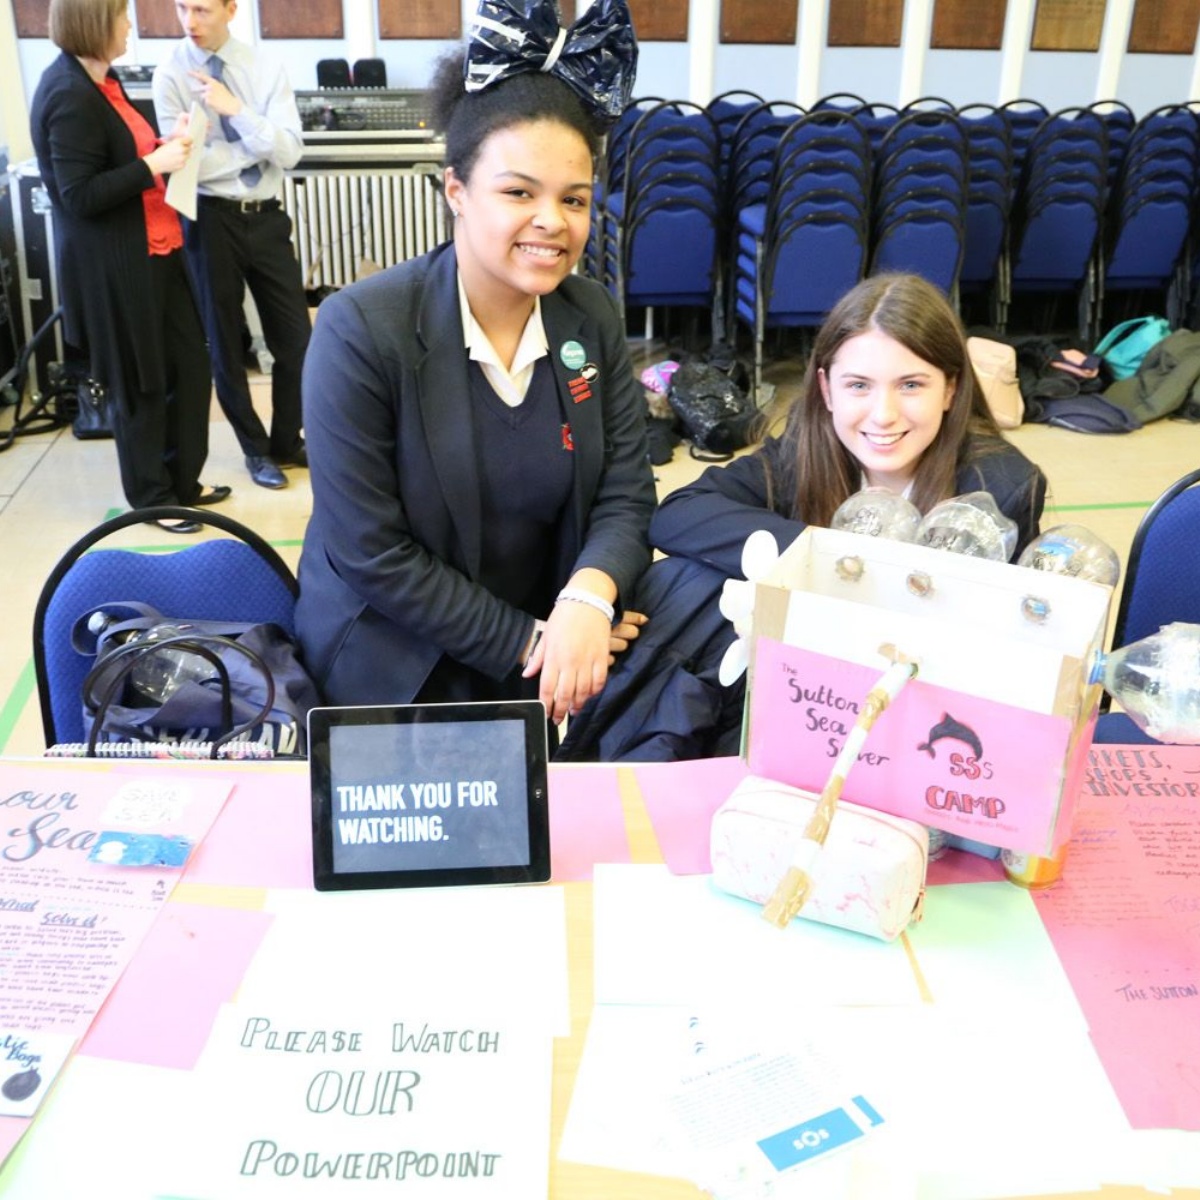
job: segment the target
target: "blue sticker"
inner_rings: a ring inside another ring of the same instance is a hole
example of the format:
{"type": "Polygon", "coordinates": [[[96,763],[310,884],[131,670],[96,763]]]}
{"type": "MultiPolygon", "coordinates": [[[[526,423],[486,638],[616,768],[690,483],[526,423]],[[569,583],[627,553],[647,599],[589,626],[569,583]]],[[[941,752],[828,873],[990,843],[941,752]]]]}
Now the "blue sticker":
{"type": "Polygon", "coordinates": [[[843,1108],[838,1108],[758,1142],[759,1146],[776,1170],[782,1171],[844,1145],[864,1136],[862,1129],[843,1108]]]}
{"type": "Polygon", "coordinates": [[[572,340],[565,343],[560,350],[560,359],[568,369],[576,370],[583,367],[587,361],[586,351],[578,341],[572,340]]]}
{"type": "Polygon", "coordinates": [[[193,847],[191,840],[183,836],[166,836],[108,831],[102,833],[88,855],[89,861],[109,865],[128,867],[175,867],[184,865],[193,847]]]}

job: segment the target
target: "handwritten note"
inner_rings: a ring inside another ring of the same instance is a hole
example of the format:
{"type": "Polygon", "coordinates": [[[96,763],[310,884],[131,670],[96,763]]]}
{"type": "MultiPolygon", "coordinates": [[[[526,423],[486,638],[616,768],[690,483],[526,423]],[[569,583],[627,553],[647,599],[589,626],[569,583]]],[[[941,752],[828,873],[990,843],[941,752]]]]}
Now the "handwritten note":
{"type": "Polygon", "coordinates": [[[1094,1043],[1133,1126],[1200,1130],[1200,748],[1095,746],[1084,782],[1062,884],[1034,898],[1089,1022],[1094,1043]]]}
{"type": "Polygon", "coordinates": [[[104,773],[71,771],[58,766],[15,762],[0,765],[0,952],[6,967],[0,982],[0,1026],[82,1036],[165,902],[183,868],[162,866],[130,867],[94,860],[91,853],[113,831],[182,839],[196,845],[219,812],[228,791],[224,784],[194,778],[184,781],[165,777],[122,780],[104,773]]]}
{"type": "MultiPolygon", "coordinates": [[[[987,844],[1040,855],[1059,844],[1058,827],[1068,819],[1066,802],[1074,795],[1068,782],[1071,723],[1066,717],[1025,710],[978,695],[936,686],[919,678],[909,684],[879,718],[845,781],[844,798],[987,844]]],[[[878,681],[880,670],[759,637],[756,647],[747,761],[751,772],[820,793],[872,686],[878,681]]]]}

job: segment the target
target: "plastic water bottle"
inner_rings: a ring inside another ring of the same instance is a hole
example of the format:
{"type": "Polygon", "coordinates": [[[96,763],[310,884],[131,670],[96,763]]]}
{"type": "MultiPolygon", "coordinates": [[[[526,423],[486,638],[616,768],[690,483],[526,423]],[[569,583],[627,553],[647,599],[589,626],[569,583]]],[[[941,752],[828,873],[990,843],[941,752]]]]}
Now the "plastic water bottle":
{"type": "Polygon", "coordinates": [[[905,542],[914,542],[921,519],[921,514],[914,504],[901,495],[883,487],[867,487],[852,495],[839,506],[831,520],[831,528],[872,536],[878,536],[905,542]]]}
{"type": "Polygon", "coordinates": [[[989,493],[976,491],[946,500],[933,507],[922,520],[916,539],[918,543],[970,556],[1005,562],[1009,560],[1016,546],[1017,524],[1002,513],[989,493]]]}
{"type": "MultiPolygon", "coordinates": [[[[216,669],[210,661],[201,655],[173,646],[166,646],[152,653],[140,654],[130,673],[130,680],[136,691],[159,704],[176,692],[184,683],[205,681],[216,676],[216,669]]],[[[122,640],[122,644],[151,644],[190,633],[189,627],[163,622],[144,630],[135,630],[122,640]]],[[[88,629],[98,635],[118,618],[98,610],[88,620],[88,629]]]]}
{"type": "Polygon", "coordinates": [[[1141,730],[1157,740],[1168,743],[1200,744],[1200,624],[1172,623],[1161,628],[1158,632],[1099,657],[1093,679],[1102,681],[1104,687],[1141,730]]]}
{"type": "Polygon", "coordinates": [[[1120,562],[1116,552],[1088,528],[1075,524],[1061,524],[1049,528],[1028,544],[1018,559],[1018,565],[1059,574],[1065,574],[1112,587],[1117,584],[1120,574],[1120,562]]]}

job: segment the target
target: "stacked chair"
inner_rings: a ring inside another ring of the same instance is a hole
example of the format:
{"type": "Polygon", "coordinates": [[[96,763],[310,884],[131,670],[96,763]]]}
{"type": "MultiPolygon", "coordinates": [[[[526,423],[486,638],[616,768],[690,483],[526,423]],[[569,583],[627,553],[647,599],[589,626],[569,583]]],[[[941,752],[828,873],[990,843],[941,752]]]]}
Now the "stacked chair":
{"type": "Polygon", "coordinates": [[[1094,101],[1088,107],[1102,116],[1104,120],[1108,138],[1108,184],[1110,191],[1115,187],[1118,174],[1126,152],[1131,134],[1136,123],[1136,119],[1130,107],[1117,99],[1094,101]]]}
{"type": "Polygon", "coordinates": [[[1103,307],[1107,294],[1154,289],[1161,298],[1153,307],[1164,313],[1174,326],[1180,323],[1183,304],[1190,293],[1191,249],[1189,236],[1200,167],[1200,129],[1195,114],[1188,106],[1171,106],[1149,113],[1132,128],[1112,190],[1099,260],[1095,334],[1104,322],[1103,307]]]}
{"type": "Polygon", "coordinates": [[[626,107],[607,135],[605,147],[603,169],[593,194],[592,217],[589,239],[583,258],[583,269],[591,278],[602,279],[601,250],[604,233],[604,218],[607,196],[622,191],[629,135],[643,114],[665,103],[665,98],[654,96],[634,99],[626,107]]]}
{"type": "Polygon", "coordinates": [[[939,109],[917,109],[901,116],[881,141],[875,161],[871,219],[870,273],[905,271],[918,273],[936,284],[956,303],[958,278],[964,252],[969,171],[967,137],[956,112],[939,109]]]}
{"type": "Polygon", "coordinates": [[[1096,289],[1095,252],[1105,213],[1108,171],[1108,144],[1105,117],[1089,108],[1068,108],[1044,118],[1026,145],[1020,187],[1012,215],[1006,301],[1025,292],[1043,296],[1069,294],[1077,297],[1080,336],[1087,342],[1092,338],[1096,289]]]}
{"type": "Polygon", "coordinates": [[[959,296],[983,295],[988,301],[988,324],[998,327],[1004,323],[1003,298],[1007,292],[1005,252],[1012,199],[1013,156],[1011,126],[1004,112],[995,106],[983,103],[965,106],[957,111],[968,141],[968,188],[964,254],[959,276],[959,296]]]}
{"type": "Polygon", "coordinates": [[[878,153],[884,138],[901,117],[901,110],[894,105],[883,103],[869,103],[850,111],[867,133],[874,154],[878,153]]]}
{"type": "Polygon", "coordinates": [[[1015,192],[1021,178],[1029,143],[1040,126],[1051,114],[1040,102],[1027,99],[1016,99],[1001,106],[1000,110],[1009,125],[1013,165],[1013,187],[1015,192]]]}
{"type": "Polygon", "coordinates": [[[623,314],[630,305],[714,308],[719,299],[718,278],[720,223],[720,137],[715,119],[702,108],[681,100],[653,104],[640,113],[619,146],[618,169],[599,204],[598,261],[601,278],[617,300],[623,314]]]}
{"type": "Polygon", "coordinates": [[[855,117],[832,107],[798,117],[779,137],[765,193],[753,192],[753,202],[740,205],[735,214],[731,295],[734,318],[751,328],[754,346],[753,388],[756,400],[760,393],[766,331],[771,328],[819,326],[838,299],[863,276],[867,258],[871,172],[870,138],[855,117]]]}

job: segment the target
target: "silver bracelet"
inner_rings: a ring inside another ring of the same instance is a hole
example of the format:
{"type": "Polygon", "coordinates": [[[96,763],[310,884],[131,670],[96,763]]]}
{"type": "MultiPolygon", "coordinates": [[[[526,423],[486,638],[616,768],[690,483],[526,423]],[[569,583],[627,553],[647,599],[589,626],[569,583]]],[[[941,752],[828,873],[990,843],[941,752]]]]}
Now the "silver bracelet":
{"type": "Polygon", "coordinates": [[[615,611],[612,605],[601,597],[585,589],[580,588],[566,587],[561,590],[556,598],[556,603],[564,601],[578,602],[591,606],[604,614],[611,625],[615,617],[615,611]]]}

